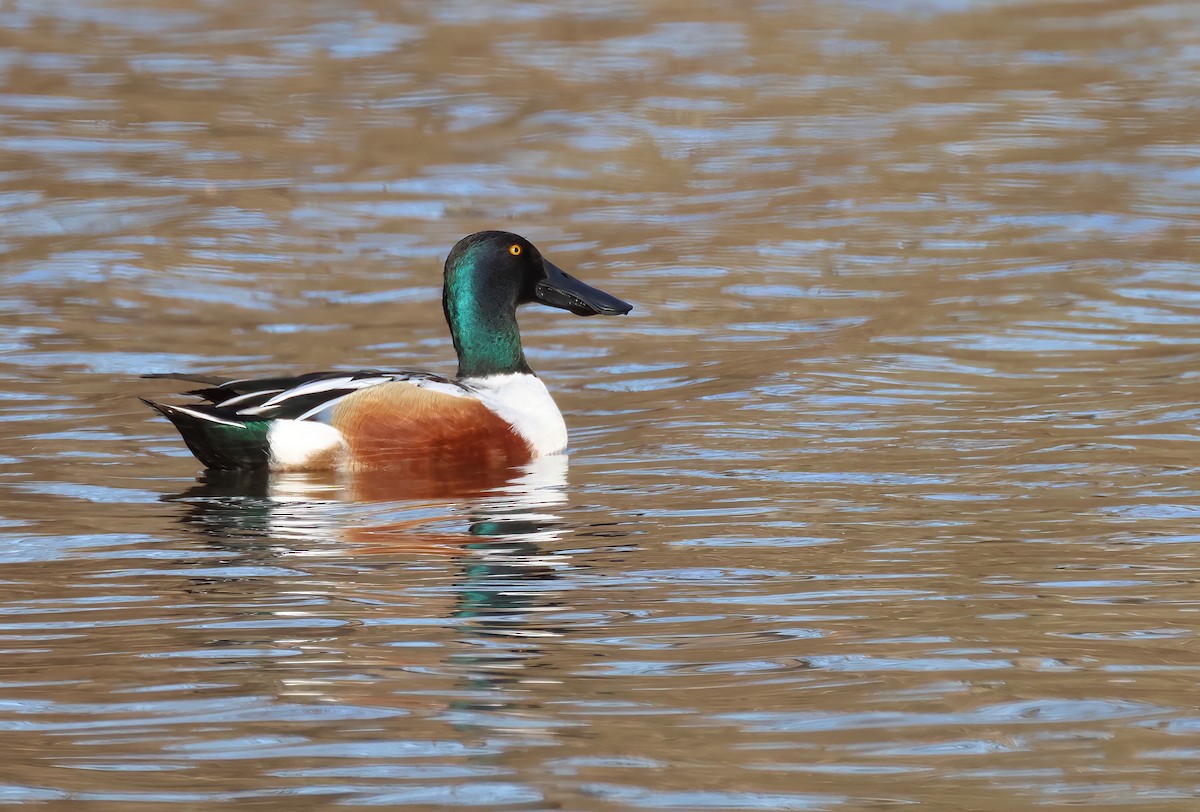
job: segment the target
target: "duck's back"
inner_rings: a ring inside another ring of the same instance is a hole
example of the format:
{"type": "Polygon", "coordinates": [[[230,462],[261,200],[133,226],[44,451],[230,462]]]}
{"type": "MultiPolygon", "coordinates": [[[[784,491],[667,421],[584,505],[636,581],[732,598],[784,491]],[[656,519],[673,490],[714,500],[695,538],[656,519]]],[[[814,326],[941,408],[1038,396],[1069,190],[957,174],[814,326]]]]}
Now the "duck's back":
{"type": "Polygon", "coordinates": [[[534,375],[499,375],[462,382],[422,372],[366,370],[357,372],[322,372],[297,377],[226,381],[200,380],[213,385],[188,392],[208,402],[188,407],[150,403],[174,423],[197,458],[208,468],[292,471],[399,467],[421,462],[437,462],[468,466],[516,465],[566,448],[566,432],[562,417],[542,382],[534,375]]]}

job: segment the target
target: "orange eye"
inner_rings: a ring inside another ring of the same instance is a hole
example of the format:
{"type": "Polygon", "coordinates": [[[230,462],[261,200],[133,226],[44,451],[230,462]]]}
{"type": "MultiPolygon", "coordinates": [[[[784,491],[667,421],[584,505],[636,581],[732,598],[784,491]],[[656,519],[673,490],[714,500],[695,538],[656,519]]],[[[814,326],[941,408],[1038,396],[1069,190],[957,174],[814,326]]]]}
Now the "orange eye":
{"type": "Polygon", "coordinates": [[[521,246],[517,244],[513,244],[508,249],[509,253],[514,256],[520,256],[523,250],[521,246]]]}

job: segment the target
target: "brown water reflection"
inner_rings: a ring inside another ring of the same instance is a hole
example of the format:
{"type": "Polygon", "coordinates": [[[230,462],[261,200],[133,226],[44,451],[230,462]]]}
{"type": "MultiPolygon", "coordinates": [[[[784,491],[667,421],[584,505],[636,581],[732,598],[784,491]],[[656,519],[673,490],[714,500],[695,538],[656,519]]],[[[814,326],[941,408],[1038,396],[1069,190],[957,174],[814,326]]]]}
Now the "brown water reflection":
{"type": "Polygon", "coordinates": [[[1200,8],[1189,2],[979,2],[609,3],[586,9],[562,2],[292,3],[92,0],[0,5],[0,312],[0,727],[6,738],[0,801],[109,806],[324,808],[333,804],[534,809],[871,809],[920,803],[935,809],[1011,809],[1061,804],[1191,810],[1198,788],[1196,585],[1195,386],[1200,297],[1194,261],[1200,158],[1195,141],[1200,8]],[[598,323],[544,310],[522,313],[526,352],[561,404],[573,434],[569,470],[513,473],[499,481],[280,479],[251,483],[203,481],[174,433],[133,399],[158,393],[136,375],[173,370],[243,375],[394,366],[454,371],[438,301],[441,258],[459,236],[493,226],[520,231],[582,276],[638,305],[629,319],[598,323]]]}

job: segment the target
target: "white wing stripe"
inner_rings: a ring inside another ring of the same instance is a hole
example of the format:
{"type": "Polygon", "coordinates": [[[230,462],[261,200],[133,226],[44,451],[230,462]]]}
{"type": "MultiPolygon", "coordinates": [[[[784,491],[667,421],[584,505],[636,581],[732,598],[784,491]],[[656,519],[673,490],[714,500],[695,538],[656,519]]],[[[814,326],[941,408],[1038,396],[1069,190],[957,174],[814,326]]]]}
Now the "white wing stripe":
{"type": "Polygon", "coordinates": [[[226,408],[248,399],[261,395],[271,393],[277,393],[285,390],[276,389],[274,390],[265,390],[247,393],[230,398],[217,404],[217,408],[226,408]]]}
{"type": "Polygon", "coordinates": [[[182,406],[172,406],[171,408],[202,420],[228,426],[242,427],[244,424],[240,422],[229,421],[212,415],[201,412],[182,406]]]}
{"type": "Polygon", "coordinates": [[[297,421],[302,421],[310,418],[321,412],[334,406],[353,393],[347,393],[322,403],[293,419],[297,421]]]}
{"type": "Polygon", "coordinates": [[[341,390],[356,390],[387,382],[392,379],[379,377],[355,379],[348,376],[336,378],[312,381],[281,392],[260,405],[239,411],[239,414],[258,414],[293,398],[324,392],[337,392],[341,390]]]}
{"type": "Polygon", "coordinates": [[[312,381],[282,392],[264,403],[263,407],[276,405],[290,398],[327,391],[334,391],[348,388],[357,389],[377,383],[384,379],[372,378],[366,378],[355,380],[348,376],[344,377],[312,381]]]}

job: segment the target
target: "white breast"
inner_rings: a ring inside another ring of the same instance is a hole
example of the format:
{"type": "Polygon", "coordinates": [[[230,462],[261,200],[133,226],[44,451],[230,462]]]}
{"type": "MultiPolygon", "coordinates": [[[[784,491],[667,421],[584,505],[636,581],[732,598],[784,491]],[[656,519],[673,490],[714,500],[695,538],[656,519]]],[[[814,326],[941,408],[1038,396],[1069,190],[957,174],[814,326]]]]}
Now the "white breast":
{"type": "Polygon", "coordinates": [[[490,409],[513,426],[529,444],[535,456],[563,453],[567,445],[567,430],[561,414],[542,381],[533,374],[514,373],[467,379],[462,382],[477,393],[480,400],[490,409]]]}

